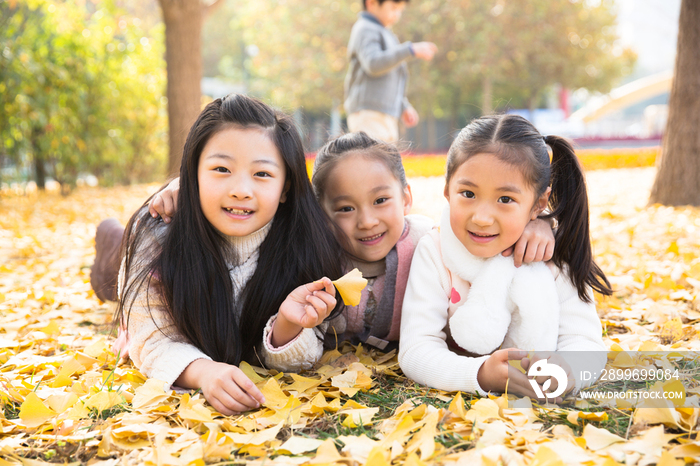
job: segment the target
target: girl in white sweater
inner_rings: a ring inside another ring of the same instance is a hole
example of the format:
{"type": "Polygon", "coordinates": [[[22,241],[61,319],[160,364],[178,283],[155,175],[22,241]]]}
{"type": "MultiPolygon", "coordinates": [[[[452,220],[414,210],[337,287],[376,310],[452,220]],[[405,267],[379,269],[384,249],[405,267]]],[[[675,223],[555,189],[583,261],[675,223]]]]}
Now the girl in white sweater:
{"type": "MultiPolygon", "coordinates": [[[[414,254],[403,305],[399,361],[404,373],[417,382],[443,390],[460,390],[475,393],[506,392],[530,396],[537,395],[526,376],[511,367],[508,360],[517,359],[526,371],[537,358],[527,358],[528,351],[605,351],[599,319],[595,308],[592,290],[607,295],[611,294],[610,284],[593,259],[589,235],[587,195],[583,173],[570,142],[556,136],[544,137],[524,118],[512,114],[478,118],[462,130],[448,152],[445,193],[449,205],[441,221],[440,229],[422,238],[414,254]],[[519,268],[500,253],[514,244],[530,221],[539,217],[558,220],[552,262],[529,264],[519,268]],[[551,164],[547,146],[553,150],[551,164]]],[[[581,389],[581,381],[570,376],[567,391],[581,389]]],[[[555,356],[550,362],[556,362],[572,373],[566,362],[555,356]]],[[[557,382],[553,381],[551,392],[557,390],[557,382]]],[[[605,364],[603,359],[593,365],[605,364]]]]}
{"type": "Polygon", "coordinates": [[[223,414],[232,414],[258,407],[265,399],[250,379],[236,366],[243,360],[284,370],[308,369],[322,355],[322,332],[315,328],[336,308],[335,289],[326,275],[337,279],[342,274],[341,249],[330,227],[330,221],[316,201],[307,175],[303,147],[297,129],[290,118],[255,99],[232,94],[207,105],[191,129],[186,142],[181,165],[177,215],[169,224],[151,216],[145,204],[131,219],[126,229],[124,258],[121,272],[118,313],[121,332],[114,350],[128,355],[145,375],[177,386],[202,390],[207,401],[223,414]]]}

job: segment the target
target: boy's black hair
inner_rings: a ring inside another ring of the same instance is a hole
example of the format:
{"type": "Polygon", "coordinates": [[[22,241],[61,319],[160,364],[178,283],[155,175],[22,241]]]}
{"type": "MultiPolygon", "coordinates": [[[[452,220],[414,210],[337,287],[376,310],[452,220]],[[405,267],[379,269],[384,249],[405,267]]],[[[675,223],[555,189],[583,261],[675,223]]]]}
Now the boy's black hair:
{"type": "MultiPolygon", "coordinates": [[[[407,3],[411,0],[378,0],[378,1],[380,5],[387,1],[392,1],[396,3],[406,2],[407,3]]],[[[367,0],[362,0],[363,2],[363,9],[366,10],[367,8],[367,0]]]]}
{"type": "MultiPolygon", "coordinates": [[[[206,106],[190,130],[185,144],[180,173],[180,188],[175,215],[159,248],[145,251],[147,255],[145,267],[140,267],[137,255],[144,253],[144,248],[159,247],[146,241],[159,221],[150,217],[147,207],[133,215],[127,227],[124,241],[125,273],[117,313],[122,323],[127,325],[131,307],[143,290],[156,290],[156,296],[145,297],[163,305],[175,329],[173,333],[201,350],[215,361],[237,365],[243,360],[256,362],[255,348],[262,340],[264,326],[293,289],[327,276],[334,280],[342,275],[341,248],[332,231],[332,223],[316,200],[308,177],[302,142],[293,119],[258,100],[242,95],[231,95],[215,100],[206,106]],[[270,230],[260,247],[257,267],[243,290],[234,290],[228,267],[232,253],[227,240],[205,217],[200,204],[198,173],[199,160],[206,143],[218,132],[230,127],[263,129],[276,146],[284,162],[286,181],[289,185],[285,202],[280,204],[274,216],[270,230]]],[[[331,315],[336,316],[342,307],[338,304],[331,315]]]]}
{"type": "Polygon", "coordinates": [[[447,185],[459,166],[475,155],[482,154],[492,154],[502,161],[519,168],[525,179],[534,189],[537,199],[551,186],[549,202],[550,213],[541,217],[558,219],[558,227],[555,234],[555,247],[552,260],[558,268],[566,266],[571,281],[577,289],[579,298],[588,304],[594,299],[588,287],[604,295],[612,295],[611,285],[604,273],[594,261],[589,231],[589,206],[584,174],[571,143],[564,138],[551,135],[544,137],[526,118],[511,114],[479,117],[462,129],[448,151],[446,174],[447,185]],[[547,145],[552,149],[551,163],[547,145]]]}

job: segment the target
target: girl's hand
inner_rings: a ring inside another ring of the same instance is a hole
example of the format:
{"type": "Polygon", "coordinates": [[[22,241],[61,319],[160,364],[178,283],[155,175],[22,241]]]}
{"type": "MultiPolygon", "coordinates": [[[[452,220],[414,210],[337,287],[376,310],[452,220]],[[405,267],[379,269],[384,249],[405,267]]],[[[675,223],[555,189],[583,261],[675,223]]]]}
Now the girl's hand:
{"type": "Polygon", "coordinates": [[[551,225],[548,221],[539,218],[529,222],[515,245],[505,250],[502,255],[507,257],[513,254],[514,263],[516,267],[520,267],[524,263],[547,261],[551,259],[553,255],[555,243],[554,236],[551,225]]]}
{"type": "MultiPolygon", "coordinates": [[[[547,359],[547,363],[555,364],[562,368],[565,372],[567,377],[567,386],[562,395],[569,393],[575,387],[575,378],[573,374],[573,371],[568,363],[561,355],[549,353],[545,354],[534,353],[534,354],[531,358],[525,357],[521,360],[521,367],[527,372],[531,364],[542,359],[547,359]]],[[[553,392],[557,390],[558,382],[556,378],[552,377],[548,392],[553,392]]],[[[541,387],[550,378],[545,376],[543,376],[534,378],[541,387]]],[[[554,401],[559,404],[562,400],[562,397],[557,397],[554,401]]]]}
{"type": "Polygon", "coordinates": [[[152,217],[156,218],[160,215],[165,223],[169,223],[174,215],[176,209],[179,190],[179,177],[172,181],[162,190],[154,195],[149,204],[149,211],[152,217]]]}
{"type": "MultiPolygon", "coordinates": [[[[528,358],[528,352],[513,348],[498,350],[491,354],[481,367],[477,375],[477,380],[481,388],[485,391],[492,391],[503,393],[507,392],[521,396],[527,396],[534,399],[538,398],[531,385],[528,376],[509,364],[509,360],[519,360],[523,369],[527,372],[532,362],[544,358],[535,356],[528,358]]],[[[561,358],[556,355],[551,355],[547,361],[560,365],[567,372],[568,384],[566,394],[574,385],[574,378],[568,364],[561,358]]],[[[556,379],[552,378],[551,385],[548,389],[549,393],[555,391],[557,387],[556,379]]],[[[549,378],[547,377],[534,378],[540,386],[549,378]]],[[[557,397],[553,402],[558,403],[562,402],[562,397],[557,397]]],[[[538,399],[542,402],[546,402],[547,400],[538,399]]]]}
{"type": "Polygon", "coordinates": [[[290,293],[280,307],[278,315],[273,324],[271,341],[274,347],[281,347],[296,337],[303,328],[313,328],[320,324],[329,315],[336,305],[335,288],[329,278],[325,277],[319,281],[300,286],[290,293]]]}
{"type": "Polygon", "coordinates": [[[508,393],[535,397],[535,394],[525,376],[509,364],[509,360],[521,359],[527,356],[527,352],[512,348],[498,350],[491,354],[486,360],[480,368],[477,375],[477,380],[482,390],[489,392],[489,391],[505,393],[507,388],[508,393]]]}
{"type": "Polygon", "coordinates": [[[255,409],[265,402],[263,394],[249,378],[236,366],[204,359],[199,359],[192,362],[185,370],[176,381],[176,385],[188,388],[201,388],[204,397],[216,410],[225,415],[232,415],[255,409]]]}

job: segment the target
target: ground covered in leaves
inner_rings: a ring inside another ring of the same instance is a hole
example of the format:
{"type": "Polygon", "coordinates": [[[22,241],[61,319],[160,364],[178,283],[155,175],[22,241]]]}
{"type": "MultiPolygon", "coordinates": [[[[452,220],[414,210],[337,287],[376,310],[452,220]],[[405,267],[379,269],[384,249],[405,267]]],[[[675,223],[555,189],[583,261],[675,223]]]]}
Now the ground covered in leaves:
{"type": "MultiPolygon", "coordinates": [[[[212,410],[199,393],[164,392],[158,381],[148,381],[130,364],[115,365],[110,323],[112,308],[99,302],[90,289],[89,275],[94,256],[95,224],[111,215],[123,222],[157,186],[125,188],[84,188],[66,197],[51,194],[0,198],[0,466],[12,464],[37,465],[48,463],[89,464],[336,464],[341,465],[502,464],[515,465],[602,464],[671,465],[700,461],[700,441],[697,437],[699,409],[678,406],[698,406],[697,376],[680,381],[686,400],[658,408],[633,409],[621,402],[545,407],[526,399],[508,401],[507,396],[484,398],[425,389],[402,377],[394,354],[381,354],[348,345],[327,353],[315,371],[291,375],[244,366],[266,395],[266,406],[244,416],[225,417],[212,410]]],[[[643,350],[650,352],[699,350],[700,286],[700,209],[646,206],[654,168],[589,171],[588,178],[592,209],[591,225],[597,259],[617,289],[615,296],[598,302],[606,343],[612,351],[643,350]]],[[[413,178],[414,212],[436,217],[440,209],[442,186],[441,178],[413,178]]],[[[611,366],[635,367],[610,357],[611,366]]],[[[669,390],[659,382],[649,390],[669,390]]]]}

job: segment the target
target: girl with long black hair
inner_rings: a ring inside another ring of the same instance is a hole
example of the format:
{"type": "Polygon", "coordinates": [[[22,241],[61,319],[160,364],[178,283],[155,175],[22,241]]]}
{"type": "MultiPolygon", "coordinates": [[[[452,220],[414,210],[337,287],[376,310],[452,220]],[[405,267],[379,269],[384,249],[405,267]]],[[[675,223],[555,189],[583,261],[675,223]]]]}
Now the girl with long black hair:
{"type": "Polygon", "coordinates": [[[288,371],[310,368],[323,353],[322,331],[316,328],[324,319],[335,316],[335,290],[328,277],[337,278],[342,274],[341,249],[334,237],[328,218],[316,201],[307,175],[302,143],[292,119],[257,100],[241,95],[231,95],[208,104],[190,130],[184,149],[177,206],[178,215],[168,224],[149,215],[147,203],[132,217],[125,231],[117,313],[121,331],[114,350],[129,355],[144,375],[186,388],[201,388],[206,399],[223,414],[232,414],[254,408],[264,401],[262,394],[237,366],[245,360],[288,371]]]}

